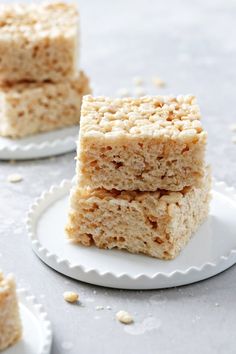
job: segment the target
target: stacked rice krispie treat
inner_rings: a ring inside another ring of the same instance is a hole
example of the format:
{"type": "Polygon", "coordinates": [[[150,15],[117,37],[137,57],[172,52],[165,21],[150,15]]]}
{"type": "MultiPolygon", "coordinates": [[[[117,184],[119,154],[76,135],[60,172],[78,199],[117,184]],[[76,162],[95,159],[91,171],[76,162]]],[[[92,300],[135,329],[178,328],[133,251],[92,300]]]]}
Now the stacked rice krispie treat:
{"type": "Polygon", "coordinates": [[[5,349],[10,346],[14,344],[21,338],[22,333],[21,320],[20,322],[18,303],[16,292],[16,287],[15,283],[14,278],[10,275],[4,278],[3,274],[0,270],[0,351],[5,349]]]}
{"type": "Polygon", "coordinates": [[[79,123],[82,96],[91,92],[88,77],[78,69],[79,43],[79,15],[75,5],[61,2],[14,5],[0,4],[0,135],[16,138],[40,132],[48,131],[79,123]]]}
{"type": "Polygon", "coordinates": [[[81,125],[78,144],[77,169],[77,181],[71,192],[69,217],[66,229],[69,239],[86,246],[95,245],[101,248],[114,248],[125,249],[132,253],[141,253],[162,259],[171,259],[176,257],[198,227],[207,217],[209,208],[211,179],[209,170],[205,166],[205,151],[207,136],[201,124],[199,108],[194,97],[189,95],[176,97],[164,96],[146,97],[135,99],[131,98],[115,99],[88,96],[84,97],[81,112],[81,125]]]}

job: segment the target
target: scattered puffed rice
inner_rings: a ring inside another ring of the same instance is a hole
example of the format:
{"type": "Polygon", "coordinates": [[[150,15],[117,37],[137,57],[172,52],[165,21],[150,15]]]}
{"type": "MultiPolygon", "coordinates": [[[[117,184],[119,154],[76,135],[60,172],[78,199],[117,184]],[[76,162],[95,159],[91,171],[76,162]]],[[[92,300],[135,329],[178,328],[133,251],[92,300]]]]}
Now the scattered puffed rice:
{"type": "Polygon", "coordinates": [[[79,295],[76,293],[71,291],[68,291],[64,292],[63,296],[65,301],[69,302],[70,303],[74,303],[78,301],[79,299],[79,295]]]}
{"type": "Polygon", "coordinates": [[[221,306],[219,304],[219,303],[216,302],[215,305],[217,307],[221,306]]]}
{"type": "Polygon", "coordinates": [[[96,311],[101,310],[105,309],[104,308],[103,306],[96,306],[96,309],[95,307],[96,311]]]}
{"type": "Polygon", "coordinates": [[[108,310],[111,310],[111,306],[106,306],[107,311],[108,310]]]}
{"type": "Polygon", "coordinates": [[[8,182],[12,183],[16,183],[22,181],[23,179],[22,175],[15,173],[16,174],[12,174],[7,177],[8,182]]]}
{"type": "Polygon", "coordinates": [[[235,135],[232,139],[232,141],[235,145],[236,143],[236,137],[235,135]]]}
{"type": "Polygon", "coordinates": [[[229,127],[231,131],[236,132],[236,124],[231,124],[233,125],[229,125],[231,126],[229,127]]]}
{"type": "Polygon", "coordinates": [[[140,77],[136,76],[138,77],[134,77],[133,80],[134,84],[137,86],[139,86],[143,84],[144,80],[140,77]]]}
{"type": "Polygon", "coordinates": [[[124,88],[121,89],[120,88],[117,92],[117,95],[120,97],[126,97],[130,96],[130,93],[128,89],[124,88]]]}
{"type": "Polygon", "coordinates": [[[164,81],[157,77],[154,77],[152,80],[153,84],[157,87],[165,87],[166,85],[166,83],[164,81]]]}
{"type": "Polygon", "coordinates": [[[140,97],[147,95],[146,94],[145,90],[143,88],[139,87],[138,86],[135,90],[135,96],[140,97]]]}
{"type": "Polygon", "coordinates": [[[116,319],[120,322],[124,324],[129,324],[133,322],[133,318],[132,317],[128,312],[122,310],[116,313],[116,319]]]}

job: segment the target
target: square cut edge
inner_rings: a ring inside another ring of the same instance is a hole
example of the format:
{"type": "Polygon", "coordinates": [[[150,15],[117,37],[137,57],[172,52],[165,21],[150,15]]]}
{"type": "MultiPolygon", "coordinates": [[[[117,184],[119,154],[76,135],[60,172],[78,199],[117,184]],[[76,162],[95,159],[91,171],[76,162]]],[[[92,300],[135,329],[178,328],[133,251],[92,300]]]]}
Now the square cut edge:
{"type": "Polygon", "coordinates": [[[199,185],[204,175],[205,161],[205,150],[207,139],[207,134],[202,127],[200,112],[195,97],[190,95],[173,97],[169,96],[150,96],[139,98],[112,99],[105,97],[93,97],[89,95],[84,98],[82,102],[80,131],[78,140],[77,167],[77,174],[80,185],[84,187],[124,190],[154,191],[158,189],[164,189],[174,191],[181,191],[185,186],[199,185]]]}
{"type": "Polygon", "coordinates": [[[0,81],[3,83],[13,83],[23,81],[37,81],[41,82],[46,81],[59,82],[73,77],[76,73],[78,69],[79,49],[79,15],[76,4],[59,1],[53,2],[44,2],[40,4],[0,4],[0,81]]]}
{"type": "Polygon", "coordinates": [[[79,71],[73,79],[58,83],[20,83],[12,85],[4,85],[0,86],[0,136],[12,138],[21,138],[35,134],[54,130],[79,124],[81,104],[83,95],[91,93],[89,79],[83,71],[79,71]]]}
{"type": "Polygon", "coordinates": [[[83,189],[78,185],[73,188],[71,192],[70,203],[70,210],[66,230],[68,238],[73,242],[88,246],[94,245],[103,249],[110,249],[115,248],[127,250],[131,253],[139,253],[161,259],[174,259],[189,241],[191,237],[208,216],[209,209],[211,181],[211,174],[208,168],[200,187],[187,187],[180,192],[172,192],[159,190],[155,192],[124,191],[97,189],[99,190],[83,189]]]}
{"type": "Polygon", "coordinates": [[[18,341],[19,341],[22,336],[22,329],[19,311],[18,301],[16,291],[16,286],[15,281],[13,276],[11,275],[4,277],[2,272],[0,270],[0,351],[1,351],[13,345],[18,341]]]}

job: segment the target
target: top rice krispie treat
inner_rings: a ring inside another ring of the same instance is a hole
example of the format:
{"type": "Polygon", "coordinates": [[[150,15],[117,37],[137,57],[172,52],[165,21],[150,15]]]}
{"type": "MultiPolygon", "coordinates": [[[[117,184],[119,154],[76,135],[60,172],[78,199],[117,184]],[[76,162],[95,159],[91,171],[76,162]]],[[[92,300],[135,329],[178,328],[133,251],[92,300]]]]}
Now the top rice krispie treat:
{"type": "Polygon", "coordinates": [[[73,76],[77,72],[78,28],[78,12],[75,5],[61,2],[53,2],[55,3],[29,4],[19,5],[13,4],[9,5],[5,4],[0,4],[0,81],[4,82],[31,81],[42,81],[49,80],[57,82],[73,76]]]}
{"type": "Polygon", "coordinates": [[[94,189],[98,188],[126,190],[154,191],[158,189],[164,189],[172,191],[179,191],[188,186],[197,186],[204,174],[204,159],[207,134],[203,129],[200,120],[200,112],[194,96],[187,95],[175,97],[167,96],[115,99],[100,97],[84,96],[81,112],[81,123],[78,147],[78,156],[77,171],[81,187],[88,186],[94,189]]]}

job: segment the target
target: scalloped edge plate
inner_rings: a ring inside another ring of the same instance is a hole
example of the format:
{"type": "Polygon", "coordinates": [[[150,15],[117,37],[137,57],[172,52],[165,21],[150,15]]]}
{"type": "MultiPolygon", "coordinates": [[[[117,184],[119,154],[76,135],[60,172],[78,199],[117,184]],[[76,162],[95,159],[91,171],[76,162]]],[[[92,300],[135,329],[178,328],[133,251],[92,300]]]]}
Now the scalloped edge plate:
{"type": "Polygon", "coordinates": [[[176,259],[171,261],[164,261],[141,255],[133,255],[124,251],[112,250],[101,250],[95,247],[85,247],[72,244],[65,239],[64,228],[68,206],[68,197],[72,182],[64,179],[59,186],[52,186],[48,192],[43,192],[40,198],[36,200],[29,210],[27,218],[27,230],[34,251],[42,261],[52,268],[65,275],[78,280],[97,285],[125,289],[154,289],[171,287],[189,284],[211,277],[223,271],[236,263],[236,193],[234,187],[229,187],[223,182],[214,181],[213,192],[213,197],[210,214],[206,222],[202,225],[186,247],[176,259]],[[56,234],[58,238],[49,236],[56,234]]]}
{"type": "Polygon", "coordinates": [[[48,318],[48,316],[42,305],[38,303],[35,297],[30,294],[27,290],[23,289],[18,289],[17,293],[19,301],[19,306],[20,314],[23,330],[23,334],[22,339],[15,344],[4,351],[5,354],[49,354],[51,350],[52,338],[52,333],[51,324],[48,318]]]}
{"type": "Polygon", "coordinates": [[[33,135],[25,138],[19,139],[13,139],[2,137],[0,137],[0,159],[5,160],[11,159],[16,160],[30,159],[43,158],[58,155],[72,151],[76,150],[76,143],[75,143],[79,130],[79,126],[72,126],[67,128],[59,129],[54,131],[33,135]]]}

